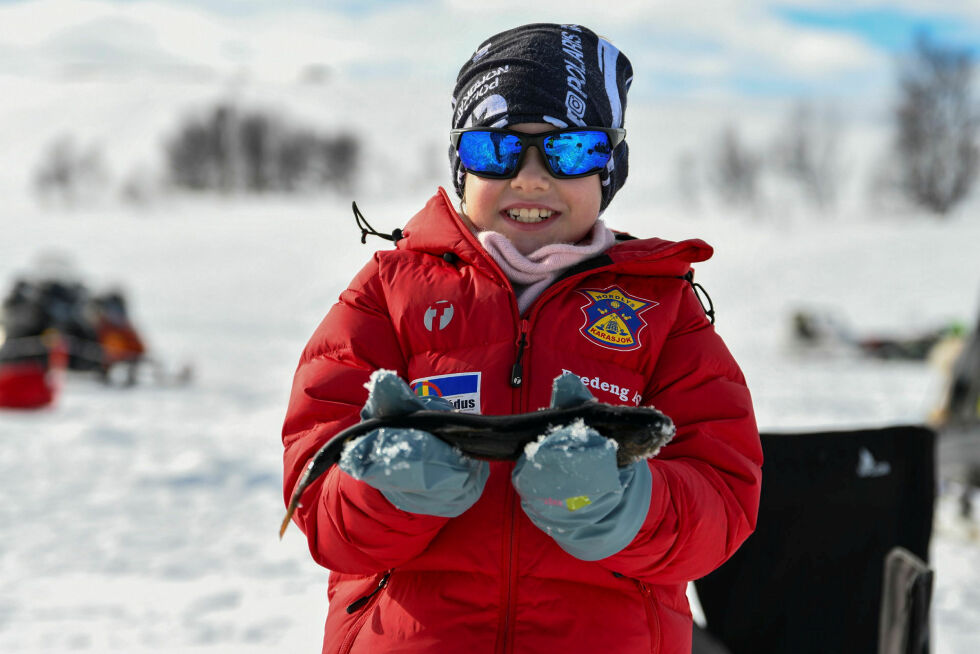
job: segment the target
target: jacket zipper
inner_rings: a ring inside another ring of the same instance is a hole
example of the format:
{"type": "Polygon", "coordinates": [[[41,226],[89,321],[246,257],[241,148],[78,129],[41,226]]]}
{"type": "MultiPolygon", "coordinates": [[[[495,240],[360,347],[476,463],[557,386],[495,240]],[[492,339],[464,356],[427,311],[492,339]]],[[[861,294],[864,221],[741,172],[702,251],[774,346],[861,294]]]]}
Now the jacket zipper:
{"type": "MultiPolygon", "coordinates": [[[[504,528],[506,538],[502,559],[502,577],[505,583],[502,601],[502,614],[500,618],[496,652],[503,654],[511,650],[512,615],[515,609],[513,596],[516,583],[517,571],[516,555],[517,551],[518,502],[517,495],[512,486],[508,483],[506,488],[505,501],[506,510],[504,528]]],[[[512,367],[510,383],[515,392],[512,408],[513,412],[518,413],[526,410],[524,392],[524,371],[523,360],[529,344],[529,320],[519,317],[519,335],[517,341],[517,351],[515,361],[512,367]]],[[[515,315],[518,315],[515,297],[514,304],[515,315]]]]}
{"type": "Polygon", "coordinates": [[[372,591],[356,600],[346,607],[347,614],[352,614],[358,611],[363,611],[358,617],[352,625],[340,647],[339,652],[346,654],[352,647],[356,637],[371,613],[367,608],[368,604],[371,604],[373,600],[380,597],[380,592],[386,587],[393,570],[388,570],[381,578],[376,588],[372,591]]]}
{"type": "Polygon", "coordinates": [[[502,578],[504,582],[501,614],[498,624],[498,631],[496,651],[502,654],[511,651],[512,614],[514,613],[513,594],[517,573],[516,559],[517,543],[516,515],[517,507],[516,495],[509,483],[505,497],[506,512],[503,531],[507,535],[502,560],[502,578]]]}
{"type": "Polygon", "coordinates": [[[523,383],[523,369],[522,360],[526,349],[528,345],[528,327],[529,323],[527,319],[521,319],[519,338],[517,342],[517,351],[516,358],[511,370],[511,377],[510,382],[512,387],[517,388],[521,387],[523,383]]]}
{"type": "Polygon", "coordinates": [[[652,592],[646,584],[638,580],[634,580],[642,596],[645,610],[647,615],[648,625],[650,630],[651,646],[651,653],[655,653],[660,651],[660,630],[659,617],[655,608],[652,596],[652,592]]]}
{"type": "Polygon", "coordinates": [[[385,588],[393,570],[388,570],[382,577],[379,582],[377,587],[372,591],[366,595],[361,597],[346,607],[346,613],[351,614],[361,609],[376,595],[383,589],[385,588]]]}
{"type": "MultiPolygon", "coordinates": [[[[511,650],[511,639],[513,604],[513,589],[515,585],[516,568],[515,557],[517,547],[516,540],[516,530],[517,524],[516,511],[518,506],[517,495],[508,483],[506,506],[510,506],[505,518],[504,533],[508,535],[502,562],[505,582],[504,597],[502,603],[503,612],[498,626],[497,652],[505,654],[511,650]]],[[[523,363],[529,343],[530,320],[538,312],[543,300],[558,293],[560,288],[574,283],[579,278],[598,271],[590,270],[563,279],[549,287],[534,301],[527,317],[519,317],[515,295],[511,292],[513,307],[519,318],[519,330],[516,357],[511,369],[510,385],[516,390],[515,402],[512,406],[515,413],[527,410],[524,389],[525,372],[523,363]]],[[[652,651],[659,652],[659,619],[654,608],[650,590],[646,585],[637,581],[644,603],[651,635],[652,651]]]]}

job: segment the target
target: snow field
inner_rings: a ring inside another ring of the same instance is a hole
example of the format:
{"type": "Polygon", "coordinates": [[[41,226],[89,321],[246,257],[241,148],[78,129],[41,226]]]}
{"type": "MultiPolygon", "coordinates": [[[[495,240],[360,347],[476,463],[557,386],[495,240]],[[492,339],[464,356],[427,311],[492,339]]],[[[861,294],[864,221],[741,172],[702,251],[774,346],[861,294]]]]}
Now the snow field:
{"type": "MultiPolygon", "coordinates": [[[[19,237],[0,241],[0,278],[7,281],[28,268],[39,251],[53,249],[71,253],[84,279],[94,288],[122,281],[135,319],[156,355],[169,365],[193,362],[196,378],[186,387],[108,389],[87,378],[68,377],[56,406],[36,413],[0,412],[0,651],[79,650],[139,652],[317,650],[326,606],[326,573],[310,561],[303,536],[293,527],[280,544],[275,534],[282,515],[280,429],[293,369],[308,335],[373,248],[361,245],[344,201],[303,202],[269,201],[224,203],[180,201],[147,215],[120,210],[86,214],[36,213],[3,216],[19,237]]],[[[792,227],[643,213],[628,204],[606,217],[613,227],[672,237],[700,235],[717,247],[717,258],[698,266],[698,277],[716,302],[719,329],[747,373],[763,428],[811,428],[923,420],[942,386],[937,371],[920,365],[792,355],[785,343],[786,308],[807,300],[842,310],[858,330],[932,325],[934,321],[971,318],[980,276],[970,245],[980,241],[980,230],[961,219],[948,225],[926,223],[792,227]],[[914,247],[922,256],[894,256],[914,247]]],[[[933,549],[937,578],[934,613],[937,654],[967,654],[978,645],[980,546],[943,501],[933,549]]],[[[390,227],[420,207],[423,196],[390,203],[365,202],[376,226],[390,227]]]]}

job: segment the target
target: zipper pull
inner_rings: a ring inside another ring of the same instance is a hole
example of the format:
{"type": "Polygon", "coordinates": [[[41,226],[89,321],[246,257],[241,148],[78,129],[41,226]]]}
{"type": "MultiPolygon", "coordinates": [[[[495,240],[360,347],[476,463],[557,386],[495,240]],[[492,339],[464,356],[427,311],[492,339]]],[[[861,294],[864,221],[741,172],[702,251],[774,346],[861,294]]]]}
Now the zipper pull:
{"type": "Polygon", "coordinates": [[[510,383],[512,387],[517,388],[521,386],[523,382],[523,371],[522,360],[525,348],[527,347],[527,320],[521,320],[521,328],[520,337],[517,344],[518,348],[516,359],[512,367],[510,383]]]}
{"type": "Polygon", "coordinates": [[[356,600],[345,608],[348,614],[352,614],[361,609],[369,602],[371,598],[381,591],[385,587],[392,572],[391,569],[384,574],[376,588],[368,594],[356,600]]]}

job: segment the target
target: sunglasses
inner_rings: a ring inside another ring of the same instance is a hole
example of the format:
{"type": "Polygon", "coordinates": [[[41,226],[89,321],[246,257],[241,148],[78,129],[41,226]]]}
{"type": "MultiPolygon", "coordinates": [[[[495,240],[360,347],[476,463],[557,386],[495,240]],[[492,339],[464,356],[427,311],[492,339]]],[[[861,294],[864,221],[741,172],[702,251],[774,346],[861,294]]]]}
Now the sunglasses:
{"type": "Polygon", "coordinates": [[[606,167],[615,148],[625,139],[626,131],[620,128],[586,127],[575,127],[533,134],[498,128],[451,129],[450,140],[466,170],[480,177],[496,179],[507,179],[515,176],[529,147],[536,147],[541,154],[546,166],[553,177],[563,179],[583,177],[596,173],[606,167]]]}

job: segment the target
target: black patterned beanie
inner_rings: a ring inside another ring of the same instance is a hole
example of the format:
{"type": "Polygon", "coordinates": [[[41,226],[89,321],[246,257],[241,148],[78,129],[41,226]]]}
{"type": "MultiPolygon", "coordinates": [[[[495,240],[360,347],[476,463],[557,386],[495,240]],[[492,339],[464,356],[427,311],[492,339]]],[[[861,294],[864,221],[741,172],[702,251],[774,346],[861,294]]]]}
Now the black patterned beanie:
{"type": "MultiPolygon", "coordinates": [[[[523,123],[550,123],[559,128],[578,126],[623,127],[627,92],[632,80],[632,67],[627,57],[608,41],[583,26],[539,23],[525,25],[497,34],[484,41],[459,72],[452,98],[452,128],[499,127],[523,123]]],[[[628,172],[628,145],[624,142],[616,148],[606,168],[599,173],[602,193],[601,210],[605,209],[626,179],[628,172]]],[[[465,173],[455,149],[450,146],[449,156],[456,191],[462,199],[465,173]]]]}

